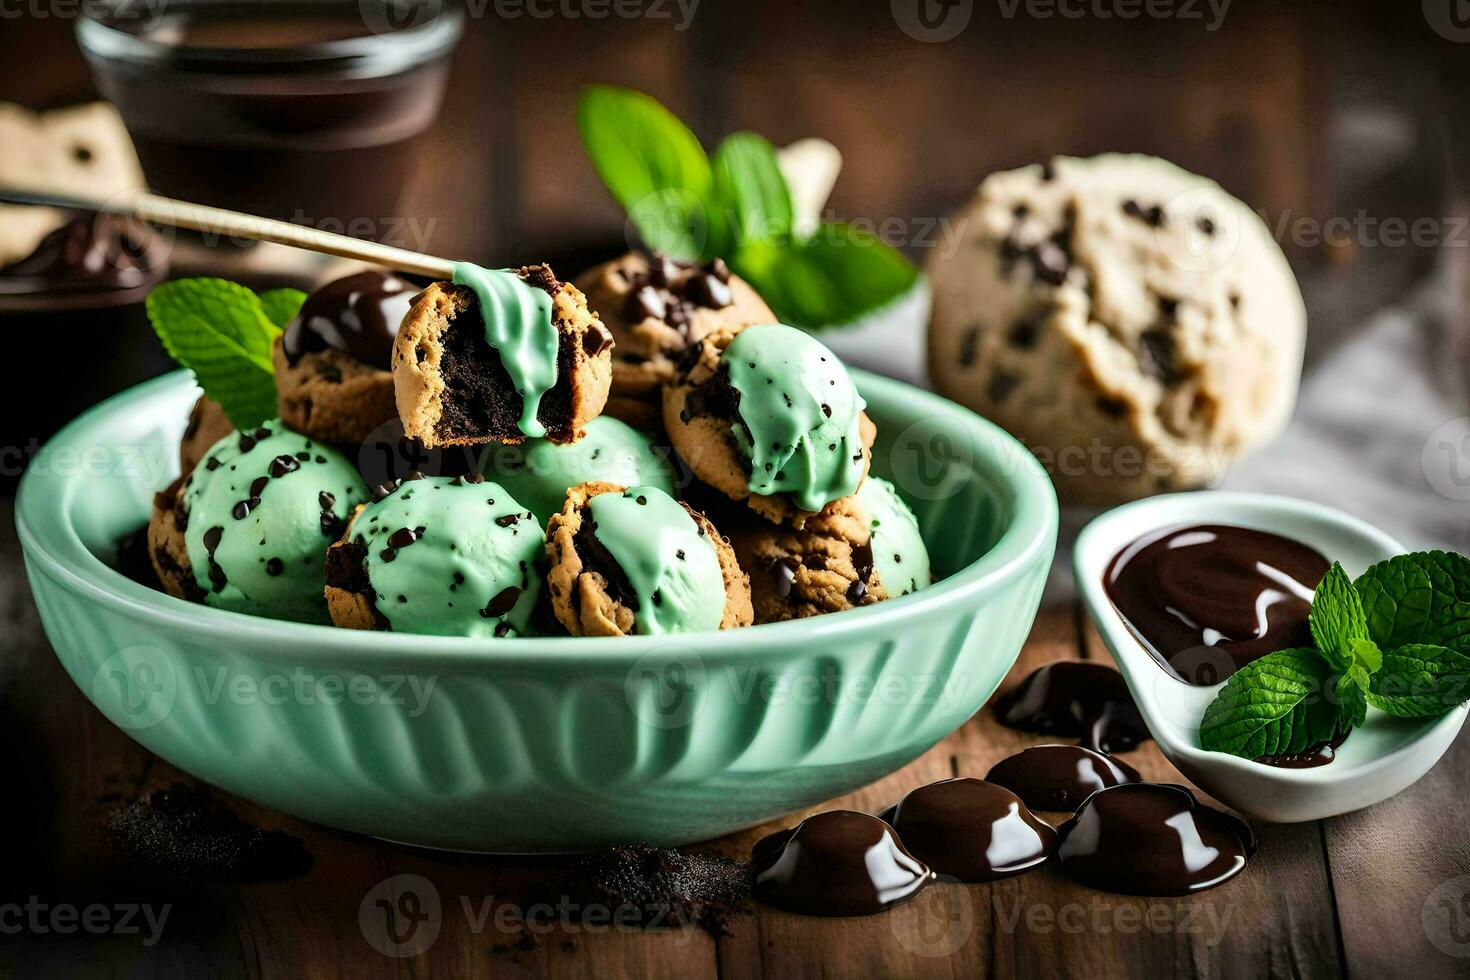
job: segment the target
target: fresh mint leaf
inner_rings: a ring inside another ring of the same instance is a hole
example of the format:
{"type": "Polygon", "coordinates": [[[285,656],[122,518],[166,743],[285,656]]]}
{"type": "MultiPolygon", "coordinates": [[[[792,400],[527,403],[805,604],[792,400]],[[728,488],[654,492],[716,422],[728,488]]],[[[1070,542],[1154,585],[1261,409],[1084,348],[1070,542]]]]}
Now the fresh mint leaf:
{"type": "Polygon", "coordinates": [[[576,118],[583,145],[598,174],[628,216],[648,247],[684,260],[707,259],[726,253],[730,235],[713,193],[713,178],[709,160],[694,133],[656,100],[643,93],[615,86],[595,85],[583,89],[578,100],[576,118]]]}
{"type": "Polygon", "coordinates": [[[1447,647],[1423,644],[1410,644],[1385,652],[1382,657],[1382,666],[1373,676],[1367,699],[1373,706],[1390,715],[1408,718],[1435,717],[1470,699],[1470,657],[1447,647]]]}
{"type": "Polygon", "coordinates": [[[307,297],[306,293],[299,290],[288,288],[279,288],[258,294],[262,310],[270,321],[283,330],[287,327],[300,311],[307,297]]]}
{"type": "Polygon", "coordinates": [[[826,222],[810,240],[784,247],[762,242],[750,242],[734,257],[734,269],[754,286],[783,323],[813,329],[849,323],[885,306],[913,288],[919,276],[916,268],[901,254],[871,233],[864,233],[847,224],[826,222]]]}
{"type": "Polygon", "coordinates": [[[1340,671],[1346,671],[1353,661],[1351,646],[1355,641],[1368,639],[1367,621],[1360,598],[1350,579],[1340,563],[1334,563],[1317,586],[1313,596],[1309,617],[1310,631],[1318,650],[1340,671]]]}
{"type": "Polygon", "coordinates": [[[774,147],[761,136],[750,132],[740,132],[727,137],[717,148],[713,161],[714,194],[727,209],[737,251],[742,244],[753,241],[786,242],[792,234],[794,218],[792,199],[774,147]]]}
{"type": "Polygon", "coordinates": [[[1331,665],[1311,649],[1295,648],[1272,653],[1251,663],[1232,674],[1205,712],[1199,729],[1202,747],[1247,758],[1305,751],[1308,747],[1330,739],[1339,731],[1339,706],[1326,694],[1335,682],[1331,665]]]}
{"type": "Polygon", "coordinates": [[[259,297],[246,287],[220,279],[198,278],[169,281],[154,288],[147,298],[146,309],[154,329],[169,354],[183,366],[192,370],[207,396],[220,404],[233,425],[244,430],[276,415],[276,392],[271,355],[272,344],[281,331],[266,313],[259,297]]]}
{"type": "Polygon", "coordinates": [[[1367,619],[1369,636],[1382,650],[1389,651],[1408,645],[1423,644],[1445,646],[1470,656],[1470,558],[1440,551],[1431,551],[1399,556],[1372,566],[1355,582],[1367,619]]]}
{"type": "Polygon", "coordinates": [[[1366,698],[1370,677],[1361,666],[1354,664],[1347,673],[1339,676],[1335,684],[1335,694],[1338,704],[1338,732],[1345,732],[1364,723],[1366,716],[1367,702],[1366,698]]]}
{"type": "Polygon", "coordinates": [[[1365,675],[1370,676],[1377,672],[1382,664],[1383,654],[1376,644],[1371,640],[1365,638],[1352,640],[1349,645],[1352,663],[1350,667],[1361,669],[1365,675]]]}

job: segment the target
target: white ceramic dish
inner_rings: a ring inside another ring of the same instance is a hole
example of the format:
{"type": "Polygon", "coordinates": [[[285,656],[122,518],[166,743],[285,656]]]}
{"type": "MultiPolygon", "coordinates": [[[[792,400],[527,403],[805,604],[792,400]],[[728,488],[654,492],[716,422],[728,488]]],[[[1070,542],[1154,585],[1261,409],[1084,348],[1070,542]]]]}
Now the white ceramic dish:
{"type": "Polygon", "coordinates": [[[1232,524],[1273,532],[1305,543],[1343,565],[1354,578],[1376,562],[1409,550],[1385,533],[1353,517],[1323,505],[1287,497],[1229,492],[1198,492],[1153,497],[1111,510],[1092,521],[1078,537],[1073,562],[1079,590],[1091,617],[1130,688],[1143,717],[1164,755],[1192,781],[1227,805],[1249,815],[1273,822],[1297,822],[1335,816],[1383,801],[1415,782],[1437,763],[1464,724],[1468,708],[1463,705],[1438,718],[1418,720],[1396,719],[1369,708],[1366,723],[1353,731],[1329,765],[1301,770],[1275,767],[1200,748],[1198,730],[1203,712],[1221,686],[1190,686],[1165,673],[1122,620],[1104,591],[1104,573],[1115,554],[1142,535],[1161,528],[1204,523],[1232,524]]]}

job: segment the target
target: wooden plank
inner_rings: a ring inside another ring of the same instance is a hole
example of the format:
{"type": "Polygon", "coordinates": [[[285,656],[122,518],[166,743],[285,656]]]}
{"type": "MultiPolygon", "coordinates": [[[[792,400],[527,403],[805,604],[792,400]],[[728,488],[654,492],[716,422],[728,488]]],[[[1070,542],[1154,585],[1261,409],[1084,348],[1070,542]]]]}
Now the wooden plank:
{"type": "Polygon", "coordinates": [[[1465,789],[1470,783],[1470,732],[1463,732],[1436,767],[1420,781],[1398,795],[1373,807],[1325,821],[1325,844],[1342,927],[1342,943],[1351,972],[1362,977],[1412,974],[1417,980],[1470,975],[1470,811],[1466,808],[1465,789]]]}

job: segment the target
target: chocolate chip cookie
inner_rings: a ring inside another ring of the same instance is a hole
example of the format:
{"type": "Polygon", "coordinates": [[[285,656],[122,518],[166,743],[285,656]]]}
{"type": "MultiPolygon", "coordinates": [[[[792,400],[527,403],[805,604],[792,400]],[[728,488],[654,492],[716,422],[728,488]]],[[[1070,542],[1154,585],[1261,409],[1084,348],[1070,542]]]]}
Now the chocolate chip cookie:
{"type": "Polygon", "coordinates": [[[469,268],[465,285],[435,283],[419,294],[401,328],[394,346],[393,369],[396,403],[406,434],[430,447],[495,442],[517,444],[530,437],[564,444],[580,438],[584,425],[602,411],[610,387],[612,334],[588,308],[580,289],[558,280],[548,265],[540,265],[509,271],[469,268]]]}
{"type": "Polygon", "coordinates": [[[612,367],[612,385],[607,407],[608,413],[640,429],[658,428],[660,416],[659,389],[674,377],[678,355],[691,343],[701,340],[716,330],[776,321],[773,313],[750,285],[732,273],[719,258],[707,264],[680,263],[658,253],[649,255],[635,252],[587,271],[576,280],[591,307],[611,329],[616,342],[612,367]]]}
{"type": "Polygon", "coordinates": [[[546,548],[551,567],[547,581],[556,618],[574,635],[615,636],[696,632],[745,626],[752,622],[750,586],[727,539],[723,538],[708,518],[654,486],[626,487],[590,481],[570,489],[562,512],[550,518],[546,548]]]}

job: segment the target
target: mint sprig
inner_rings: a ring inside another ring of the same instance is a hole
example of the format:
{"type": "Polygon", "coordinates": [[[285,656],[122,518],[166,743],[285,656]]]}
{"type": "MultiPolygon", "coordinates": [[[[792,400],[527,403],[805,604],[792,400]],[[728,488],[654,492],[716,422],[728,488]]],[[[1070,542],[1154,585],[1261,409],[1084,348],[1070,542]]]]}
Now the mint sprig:
{"type": "Polygon", "coordinates": [[[1385,650],[1411,644],[1443,645],[1470,656],[1470,557],[1441,551],[1431,551],[1395,557],[1370,567],[1355,583],[1362,600],[1372,638],[1385,650]]]}
{"type": "Polygon", "coordinates": [[[165,349],[179,364],[192,370],[207,396],[220,404],[230,421],[240,430],[256,425],[277,415],[276,389],[271,354],[272,345],[287,321],[298,311],[305,296],[294,289],[268,292],[265,299],[244,286],[221,279],[198,278],[169,281],[152,289],[145,304],[150,321],[165,349]]]}
{"type": "Polygon", "coordinates": [[[1397,717],[1418,718],[1437,716],[1470,699],[1470,657],[1444,646],[1409,644],[1383,655],[1383,667],[1374,678],[1367,695],[1369,701],[1375,708],[1397,717]]]}
{"type": "Polygon", "coordinates": [[[1332,667],[1314,649],[1300,648],[1279,651],[1258,659],[1232,674],[1205,712],[1200,730],[1203,747],[1248,758],[1305,751],[1311,745],[1331,739],[1338,731],[1339,713],[1337,704],[1325,696],[1333,677],[1332,667]]]}
{"type": "Polygon", "coordinates": [[[755,133],[739,132],[721,141],[712,163],[689,128],[649,95],[612,86],[598,85],[583,89],[577,107],[578,128],[589,159],[648,247],[690,262],[721,257],[758,291],[782,321],[811,330],[852,322],[894,301],[914,286],[919,275],[912,263],[873,233],[865,235],[840,222],[822,222],[811,236],[798,236],[791,193],[771,143],[755,133]]]}
{"type": "Polygon", "coordinates": [[[1368,706],[1399,718],[1435,717],[1470,699],[1470,558],[1439,551],[1402,555],[1373,566],[1354,583],[1336,562],[1315,590],[1308,620],[1315,647],[1286,649],[1259,659],[1232,675],[1206,710],[1199,732],[1203,748],[1248,757],[1297,752],[1365,723],[1368,706]]]}

